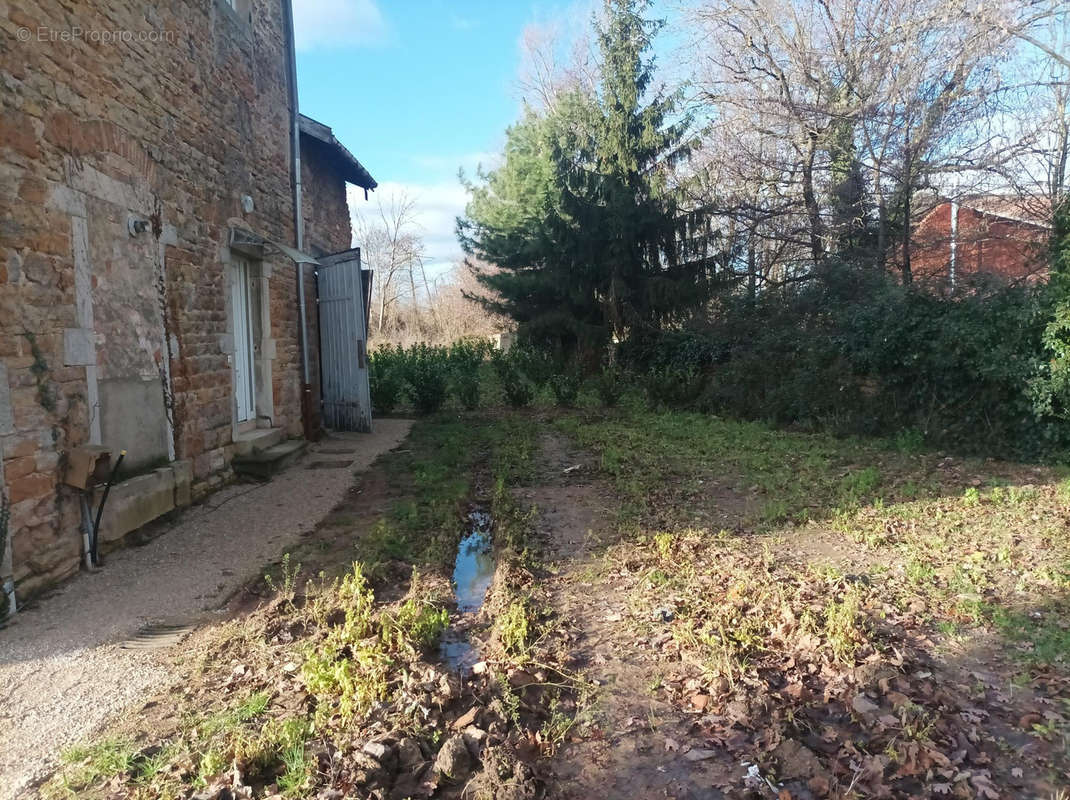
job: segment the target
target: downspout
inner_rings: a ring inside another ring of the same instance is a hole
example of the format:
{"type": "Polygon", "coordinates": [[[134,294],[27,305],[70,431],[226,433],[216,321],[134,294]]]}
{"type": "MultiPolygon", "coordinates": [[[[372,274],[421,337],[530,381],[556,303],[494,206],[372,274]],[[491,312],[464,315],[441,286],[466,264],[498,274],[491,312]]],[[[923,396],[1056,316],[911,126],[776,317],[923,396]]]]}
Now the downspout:
{"type": "MultiPolygon", "coordinates": [[[[12,546],[11,540],[12,534],[10,523],[10,506],[6,492],[4,477],[3,457],[2,446],[0,446],[0,534],[3,538],[2,547],[0,551],[0,590],[7,596],[6,615],[11,616],[17,611],[17,605],[13,575],[12,546]]],[[[4,621],[4,616],[0,614],[0,622],[4,621]]]]}
{"type": "MultiPolygon", "coordinates": [[[[289,75],[289,95],[291,111],[291,173],[293,193],[295,248],[304,253],[304,225],[303,221],[299,115],[296,56],[292,4],[291,0],[282,0],[286,28],[289,75]]],[[[307,335],[306,307],[303,263],[296,263],[301,351],[302,383],[302,419],[305,438],[311,438],[311,392],[307,335]]]]}

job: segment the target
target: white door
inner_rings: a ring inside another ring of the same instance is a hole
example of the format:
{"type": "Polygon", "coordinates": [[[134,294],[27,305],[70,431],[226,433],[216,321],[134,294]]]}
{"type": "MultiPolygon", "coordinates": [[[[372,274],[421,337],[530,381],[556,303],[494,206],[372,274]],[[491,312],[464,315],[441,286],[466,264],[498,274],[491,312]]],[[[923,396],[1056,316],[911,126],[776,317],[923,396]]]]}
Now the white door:
{"type": "Polygon", "coordinates": [[[250,282],[250,270],[247,262],[236,258],[233,262],[233,270],[231,291],[232,315],[234,326],[234,366],[235,396],[237,419],[239,423],[255,419],[254,361],[250,282]]]}

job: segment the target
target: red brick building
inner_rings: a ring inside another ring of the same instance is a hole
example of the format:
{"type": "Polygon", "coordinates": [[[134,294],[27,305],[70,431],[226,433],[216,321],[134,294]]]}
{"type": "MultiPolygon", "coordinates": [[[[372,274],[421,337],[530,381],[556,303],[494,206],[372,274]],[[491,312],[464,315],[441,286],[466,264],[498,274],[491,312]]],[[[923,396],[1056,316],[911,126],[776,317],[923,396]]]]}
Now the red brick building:
{"type": "Polygon", "coordinates": [[[1037,281],[1047,277],[1046,247],[1050,229],[1042,202],[995,196],[983,196],[954,201],[946,200],[938,204],[916,225],[912,239],[911,264],[914,279],[946,291],[955,291],[967,286],[981,274],[1010,282],[1037,281]]]}
{"type": "Polygon", "coordinates": [[[0,305],[0,488],[11,505],[0,577],[12,578],[24,595],[72,574],[84,558],[80,490],[64,484],[72,456],[80,457],[88,446],[126,451],[127,486],[109,501],[110,538],[119,539],[134,524],[192,500],[229,479],[234,459],[258,442],[279,442],[315,427],[319,370],[315,263],[307,252],[332,253],[352,246],[346,182],[372,189],[376,182],[325,126],[298,115],[290,5],[276,0],[181,0],[160,5],[121,0],[22,0],[0,8],[0,305]],[[130,513],[120,520],[124,496],[130,513]]]}

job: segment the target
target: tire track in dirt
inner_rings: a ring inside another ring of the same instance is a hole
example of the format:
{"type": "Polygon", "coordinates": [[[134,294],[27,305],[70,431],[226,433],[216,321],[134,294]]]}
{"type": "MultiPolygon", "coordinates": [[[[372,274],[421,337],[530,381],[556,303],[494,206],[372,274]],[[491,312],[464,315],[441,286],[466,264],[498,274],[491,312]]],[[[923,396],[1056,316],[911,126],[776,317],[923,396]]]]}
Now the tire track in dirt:
{"type": "Polygon", "coordinates": [[[670,798],[692,800],[724,797],[716,786],[732,783],[742,772],[725,751],[680,747],[682,743],[696,744],[693,729],[697,717],[672,707],[655,692],[659,671],[657,642],[638,640],[622,619],[628,591],[636,579],[605,567],[605,550],[617,540],[613,492],[599,477],[591,455],[576,450],[560,434],[544,433],[540,441],[539,479],[520,496],[538,508],[538,527],[546,545],[545,559],[552,577],[548,582],[553,614],[562,626],[565,664],[598,684],[593,702],[549,764],[547,797],[563,800],[586,798],[670,798]]]}

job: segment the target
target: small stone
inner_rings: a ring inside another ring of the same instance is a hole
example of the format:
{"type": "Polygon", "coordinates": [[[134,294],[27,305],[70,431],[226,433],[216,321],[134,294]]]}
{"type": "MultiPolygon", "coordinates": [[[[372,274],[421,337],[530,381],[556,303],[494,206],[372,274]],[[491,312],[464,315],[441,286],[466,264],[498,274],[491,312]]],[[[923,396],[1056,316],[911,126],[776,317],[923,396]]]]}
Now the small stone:
{"type": "Polygon", "coordinates": [[[455,780],[461,780],[471,769],[471,756],[464,739],[463,735],[455,735],[446,740],[435,759],[434,768],[435,774],[455,780]]]}
{"type": "Polygon", "coordinates": [[[510,685],[515,688],[520,688],[531,684],[535,682],[534,677],[530,674],[523,670],[517,669],[512,669],[508,674],[508,680],[510,685]]]}
{"type": "Polygon", "coordinates": [[[462,735],[470,754],[474,760],[478,760],[481,756],[483,747],[487,737],[487,733],[483,730],[474,726],[469,726],[463,731],[462,735]]]}
{"type": "Polygon", "coordinates": [[[473,674],[478,675],[484,674],[488,668],[486,661],[481,661],[472,665],[471,670],[473,674]]]}
{"type": "Polygon", "coordinates": [[[425,762],[423,753],[417,741],[410,737],[404,737],[398,742],[397,749],[397,753],[400,767],[405,770],[409,770],[425,762]]]}
{"type": "Polygon", "coordinates": [[[660,607],[653,612],[653,621],[667,623],[672,622],[675,616],[674,611],[668,607],[660,607]]]}
{"type": "Polygon", "coordinates": [[[879,710],[879,706],[871,701],[862,694],[858,694],[852,699],[851,704],[853,710],[860,714],[869,714],[879,710]]]}
{"type": "Polygon", "coordinates": [[[381,763],[389,757],[390,753],[390,748],[385,743],[372,741],[364,744],[363,751],[374,758],[381,763]]]}
{"type": "Polygon", "coordinates": [[[477,742],[481,743],[486,739],[488,735],[486,731],[475,726],[469,726],[463,731],[464,736],[477,742]]]}

